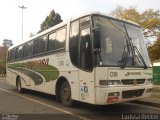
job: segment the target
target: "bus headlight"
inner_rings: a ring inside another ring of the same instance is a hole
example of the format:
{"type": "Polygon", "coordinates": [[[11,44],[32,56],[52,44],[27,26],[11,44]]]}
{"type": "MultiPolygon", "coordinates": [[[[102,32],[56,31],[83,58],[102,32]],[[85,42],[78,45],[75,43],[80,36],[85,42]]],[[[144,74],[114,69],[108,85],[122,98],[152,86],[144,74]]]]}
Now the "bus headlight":
{"type": "Polygon", "coordinates": [[[108,80],[108,86],[116,86],[121,84],[120,80],[108,80]]]}
{"type": "Polygon", "coordinates": [[[147,79],[146,82],[146,84],[152,84],[152,79],[147,79]]]}
{"type": "Polygon", "coordinates": [[[121,84],[120,80],[100,80],[99,83],[100,85],[104,85],[107,86],[105,85],[112,86],[117,86],[121,85],[121,84]]]}

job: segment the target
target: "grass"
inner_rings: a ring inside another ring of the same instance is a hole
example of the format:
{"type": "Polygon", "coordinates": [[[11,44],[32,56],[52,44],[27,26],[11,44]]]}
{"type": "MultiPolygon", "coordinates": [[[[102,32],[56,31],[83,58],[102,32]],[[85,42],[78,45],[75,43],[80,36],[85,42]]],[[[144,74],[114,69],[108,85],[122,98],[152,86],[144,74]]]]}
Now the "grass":
{"type": "Polygon", "coordinates": [[[152,92],[156,93],[160,93],[160,88],[156,87],[154,87],[152,92]]]}
{"type": "Polygon", "coordinates": [[[157,98],[160,99],[160,87],[158,88],[158,87],[153,87],[153,89],[152,92],[153,94],[150,96],[151,98],[157,98]],[[156,94],[156,93],[159,93],[159,94],[156,94]],[[154,94],[155,93],[155,94],[154,94]]]}

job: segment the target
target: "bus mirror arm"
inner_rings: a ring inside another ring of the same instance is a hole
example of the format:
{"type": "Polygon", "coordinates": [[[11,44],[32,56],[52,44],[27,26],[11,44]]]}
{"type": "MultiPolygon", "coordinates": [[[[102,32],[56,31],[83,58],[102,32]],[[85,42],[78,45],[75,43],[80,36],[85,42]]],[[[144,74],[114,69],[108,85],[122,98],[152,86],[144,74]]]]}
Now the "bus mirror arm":
{"type": "Polygon", "coordinates": [[[92,30],[93,36],[93,41],[94,51],[98,51],[101,47],[100,40],[100,31],[98,27],[94,27],[92,30]]]}

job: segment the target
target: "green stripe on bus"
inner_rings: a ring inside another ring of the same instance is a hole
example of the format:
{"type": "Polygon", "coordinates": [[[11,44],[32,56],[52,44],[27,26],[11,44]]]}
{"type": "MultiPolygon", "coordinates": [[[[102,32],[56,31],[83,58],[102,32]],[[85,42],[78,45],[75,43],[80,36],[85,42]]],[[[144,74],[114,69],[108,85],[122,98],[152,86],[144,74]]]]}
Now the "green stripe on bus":
{"type": "Polygon", "coordinates": [[[25,63],[18,63],[14,64],[8,65],[9,68],[15,70],[24,74],[28,76],[34,81],[36,85],[42,84],[43,80],[44,79],[40,76],[41,74],[44,77],[46,82],[53,81],[51,80],[56,80],[58,78],[59,74],[59,72],[57,68],[53,66],[49,65],[41,67],[37,67],[27,66],[27,64],[25,63]],[[37,74],[38,72],[40,75],[37,74]]]}

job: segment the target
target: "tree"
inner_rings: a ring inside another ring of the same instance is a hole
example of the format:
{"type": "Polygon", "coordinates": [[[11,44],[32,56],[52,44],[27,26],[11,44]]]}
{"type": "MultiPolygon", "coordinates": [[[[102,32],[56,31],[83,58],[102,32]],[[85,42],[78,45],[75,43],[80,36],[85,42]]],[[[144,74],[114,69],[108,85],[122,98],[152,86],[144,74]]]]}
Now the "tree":
{"type": "Polygon", "coordinates": [[[120,18],[136,22],[137,23],[142,27],[143,35],[144,33],[145,38],[156,37],[160,35],[160,19],[158,18],[160,15],[160,10],[147,9],[147,10],[142,13],[138,12],[136,8],[132,7],[126,8],[124,8],[120,6],[119,5],[116,9],[111,12],[111,16],[112,15],[117,18],[120,18]]]}
{"type": "Polygon", "coordinates": [[[55,12],[53,9],[50,13],[45,19],[42,23],[40,27],[41,27],[41,30],[37,33],[39,33],[51,27],[56,25],[57,24],[58,24],[63,21],[61,18],[60,14],[59,13],[55,13],[55,12]]]}
{"type": "Polygon", "coordinates": [[[160,60],[160,35],[156,41],[154,41],[154,43],[148,46],[148,50],[151,61],[153,62],[157,60],[160,60]]]}
{"type": "Polygon", "coordinates": [[[147,9],[147,10],[141,13],[137,11],[137,9],[133,7],[125,8],[118,6],[116,9],[111,12],[111,16],[112,14],[114,17],[128,20],[133,21],[137,23],[142,27],[142,31],[146,39],[154,38],[155,40],[155,42],[151,45],[148,46],[148,50],[151,61],[154,61],[160,59],[160,17],[160,10],[147,9]]]}

